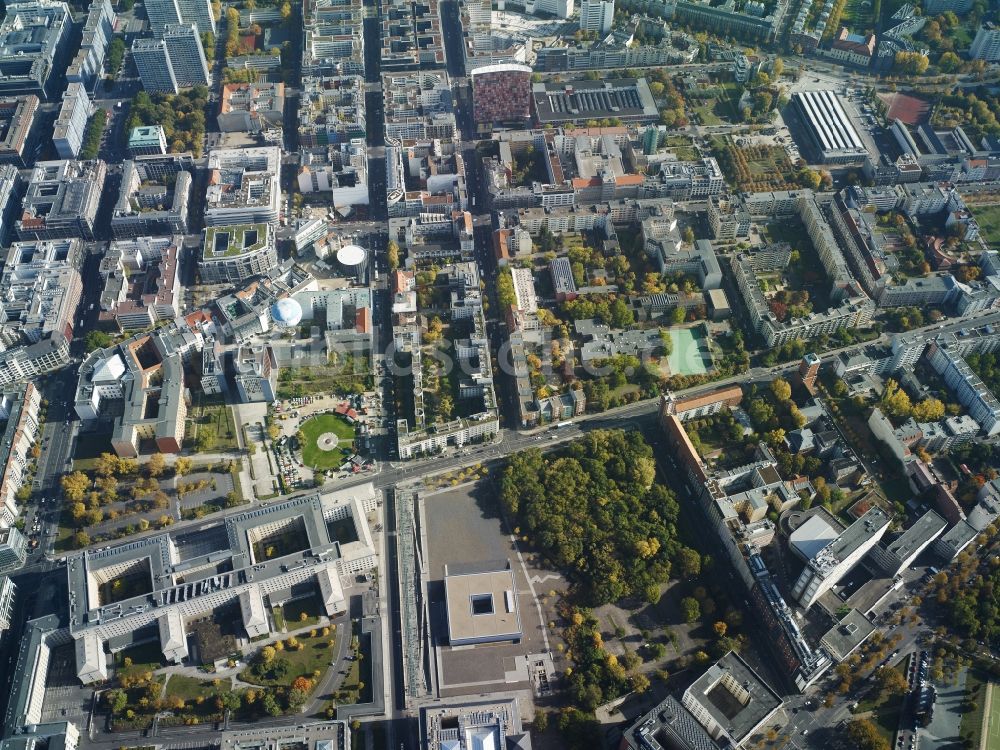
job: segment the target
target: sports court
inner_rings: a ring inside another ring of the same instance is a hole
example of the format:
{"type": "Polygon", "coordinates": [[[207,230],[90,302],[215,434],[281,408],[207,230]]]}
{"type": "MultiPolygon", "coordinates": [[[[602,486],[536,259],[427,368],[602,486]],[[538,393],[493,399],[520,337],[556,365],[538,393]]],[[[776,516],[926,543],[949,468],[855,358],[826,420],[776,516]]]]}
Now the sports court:
{"type": "Polygon", "coordinates": [[[667,357],[671,374],[688,375],[698,375],[705,374],[712,366],[712,357],[709,349],[707,333],[704,326],[700,325],[695,327],[685,328],[671,328],[669,332],[672,343],[672,353],[667,357]]]}

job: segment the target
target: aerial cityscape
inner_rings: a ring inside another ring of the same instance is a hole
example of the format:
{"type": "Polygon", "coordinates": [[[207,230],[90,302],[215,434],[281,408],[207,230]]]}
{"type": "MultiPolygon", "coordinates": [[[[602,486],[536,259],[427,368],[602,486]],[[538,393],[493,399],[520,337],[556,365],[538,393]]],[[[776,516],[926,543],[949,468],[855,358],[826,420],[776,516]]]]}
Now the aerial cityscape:
{"type": "Polygon", "coordinates": [[[0,750],[1000,750],[1000,0],[7,0],[0,20],[0,750]]]}

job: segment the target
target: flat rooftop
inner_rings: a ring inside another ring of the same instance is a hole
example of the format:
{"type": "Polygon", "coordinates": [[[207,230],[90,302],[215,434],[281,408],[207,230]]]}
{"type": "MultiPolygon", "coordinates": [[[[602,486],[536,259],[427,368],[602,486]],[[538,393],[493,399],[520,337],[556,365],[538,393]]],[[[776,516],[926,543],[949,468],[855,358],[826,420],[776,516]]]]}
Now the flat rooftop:
{"type": "Polygon", "coordinates": [[[846,529],[817,556],[810,563],[814,567],[821,570],[828,567],[832,567],[848,557],[867,542],[871,540],[872,536],[880,534],[888,525],[890,520],[886,513],[879,506],[874,506],[846,529]]]}
{"type": "Polygon", "coordinates": [[[537,118],[541,124],[581,120],[615,118],[622,120],[649,120],[658,118],[658,112],[647,82],[644,78],[632,79],[616,79],[597,81],[584,80],[555,83],[537,83],[532,86],[533,105],[537,118]]]}
{"type": "Polygon", "coordinates": [[[729,735],[738,742],[748,736],[757,726],[782,705],[782,699],[745,661],[734,652],[729,652],[714,664],[688,688],[685,695],[696,700],[729,735]]]}
{"type": "Polygon", "coordinates": [[[513,572],[509,567],[503,570],[450,574],[446,568],[444,578],[450,642],[454,645],[469,643],[519,639],[522,634],[517,594],[513,572]]]}
{"type": "Polygon", "coordinates": [[[835,661],[840,662],[869,637],[875,630],[874,624],[857,609],[851,609],[841,621],[823,635],[821,639],[821,644],[826,647],[835,661]]]}
{"type": "Polygon", "coordinates": [[[895,554],[900,560],[906,560],[919,549],[932,541],[944,531],[948,524],[946,520],[933,510],[929,510],[924,514],[900,536],[887,546],[888,552],[895,554]]]}

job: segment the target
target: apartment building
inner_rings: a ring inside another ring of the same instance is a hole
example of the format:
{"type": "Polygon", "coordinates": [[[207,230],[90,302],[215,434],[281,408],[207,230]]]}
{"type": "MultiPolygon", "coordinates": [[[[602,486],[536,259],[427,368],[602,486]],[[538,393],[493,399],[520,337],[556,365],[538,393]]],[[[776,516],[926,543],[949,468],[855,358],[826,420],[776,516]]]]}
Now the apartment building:
{"type": "Polygon", "coordinates": [[[973,59],[979,59],[989,62],[995,62],[1000,61],[1000,27],[993,23],[985,22],[979,26],[969,50],[969,56],[973,59]]]}
{"type": "Polygon", "coordinates": [[[939,338],[932,341],[928,348],[928,356],[929,362],[968,413],[980,426],[985,435],[992,436],[1000,433],[1000,401],[971,369],[965,361],[961,349],[951,341],[939,338]]]}
{"type": "MultiPolygon", "coordinates": [[[[31,452],[40,435],[41,425],[40,419],[41,391],[31,382],[4,389],[0,396],[0,416],[4,421],[3,433],[0,439],[0,476],[0,528],[12,526],[20,513],[16,500],[18,492],[26,481],[30,481],[29,466],[34,459],[31,452]]],[[[0,614],[0,631],[2,628],[2,614],[0,614]]]]}
{"type": "Polygon", "coordinates": [[[13,341],[21,340],[36,343],[57,335],[71,339],[75,326],[74,316],[82,294],[81,268],[84,254],[81,241],[74,239],[63,240],[14,242],[7,253],[0,277],[0,316],[4,338],[13,341]]]}
{"type": "Polygon", "coordinates": [[[614,0],[581,0],[579,25],[581,30],[602,35],[611,31],[613,25],[615,8],[614,0]]]}
{"type": "Polygon", "coordinates": [[[223,86],[218,122],[221,132],[236,132],[259,133],[272,129],[282,129],[285,94],[284,83],[256,82],[252,83],[228,84],[223,86]]]}
{"type": "Polygon", "coordinates": [[[298,132],[300,148],[309,148],[347,142],[366,136],[364,81],[361,76],[338,76],[334,77],[308,77],[303,79],[298,112],[298,132]]]}
{"type": "Polygon", "coordinates": [[[381,19],[381,58],[380,69],[384,71],[396,71],[443,68],[445,64],[445,56],[440,17],[437,0],[390,0],[382,10],[381,19]]]}
{"type": "Polygon", "coordinates": [[[399,141],[405,140],[452,139],[456,130],[455,116],[452,104],[451,84],[445,71],[420,71],[407,73],[387,73],[382,76],[386,138],[399,141]]]}
{"type": "Polygon", "coordinates": [[[66,74],[67,82],[83,83],[90,91],[104,73],[104,63],[107,50],[113,35],[116,16],[109,0],[92,0],[83,29],[81,44],[78,52],[67,68],[66,74]]]}
{"type": "Polygon", "coordinates": [[[24,167],[31,161],[31,150],[34,146],[38,135],[35,131],[36,118],[38,113],[39,98],[31,93],[15,98],[0,100],[0,163],[24,167]]]}
{"type": "Polygon", "coordinates": [[[304,30],[302,72],[304,76],[364,75],[363,36],[362,32],[364,12],[362,0],[305,0],[302,11],[304,30]]]}
{"type": "Polygon", "coordinates": [[[92,105],[84,84],[71,82],[63,94],[62,105],[59,111],[53,128],[52,141],[58,155],[61,159],[76,159],[79,155],[90,116],[92,105]]]}

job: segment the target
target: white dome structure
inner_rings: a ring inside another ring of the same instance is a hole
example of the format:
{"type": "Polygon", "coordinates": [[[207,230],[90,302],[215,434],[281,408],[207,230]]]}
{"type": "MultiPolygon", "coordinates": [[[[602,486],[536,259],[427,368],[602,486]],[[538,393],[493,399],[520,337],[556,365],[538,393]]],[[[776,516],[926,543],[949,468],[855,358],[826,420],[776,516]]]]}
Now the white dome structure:
{"type": "Polygon", "coordinates": [[[353,267],[361,265],[365,261],[367,253],[364,248],[356,245],[347,245],[338,250],[336,257],[338,262],[345,267],[353,267]]]}
{"type": "Polygon", "coordinates": [[[297,301],[291,298],[284,298],[277,301],[271,308],[271,315],[272,319],[277,326],[284,328],[291,328],[296,326],[301,322],[303,315],[302,307],[297,301]]]}

